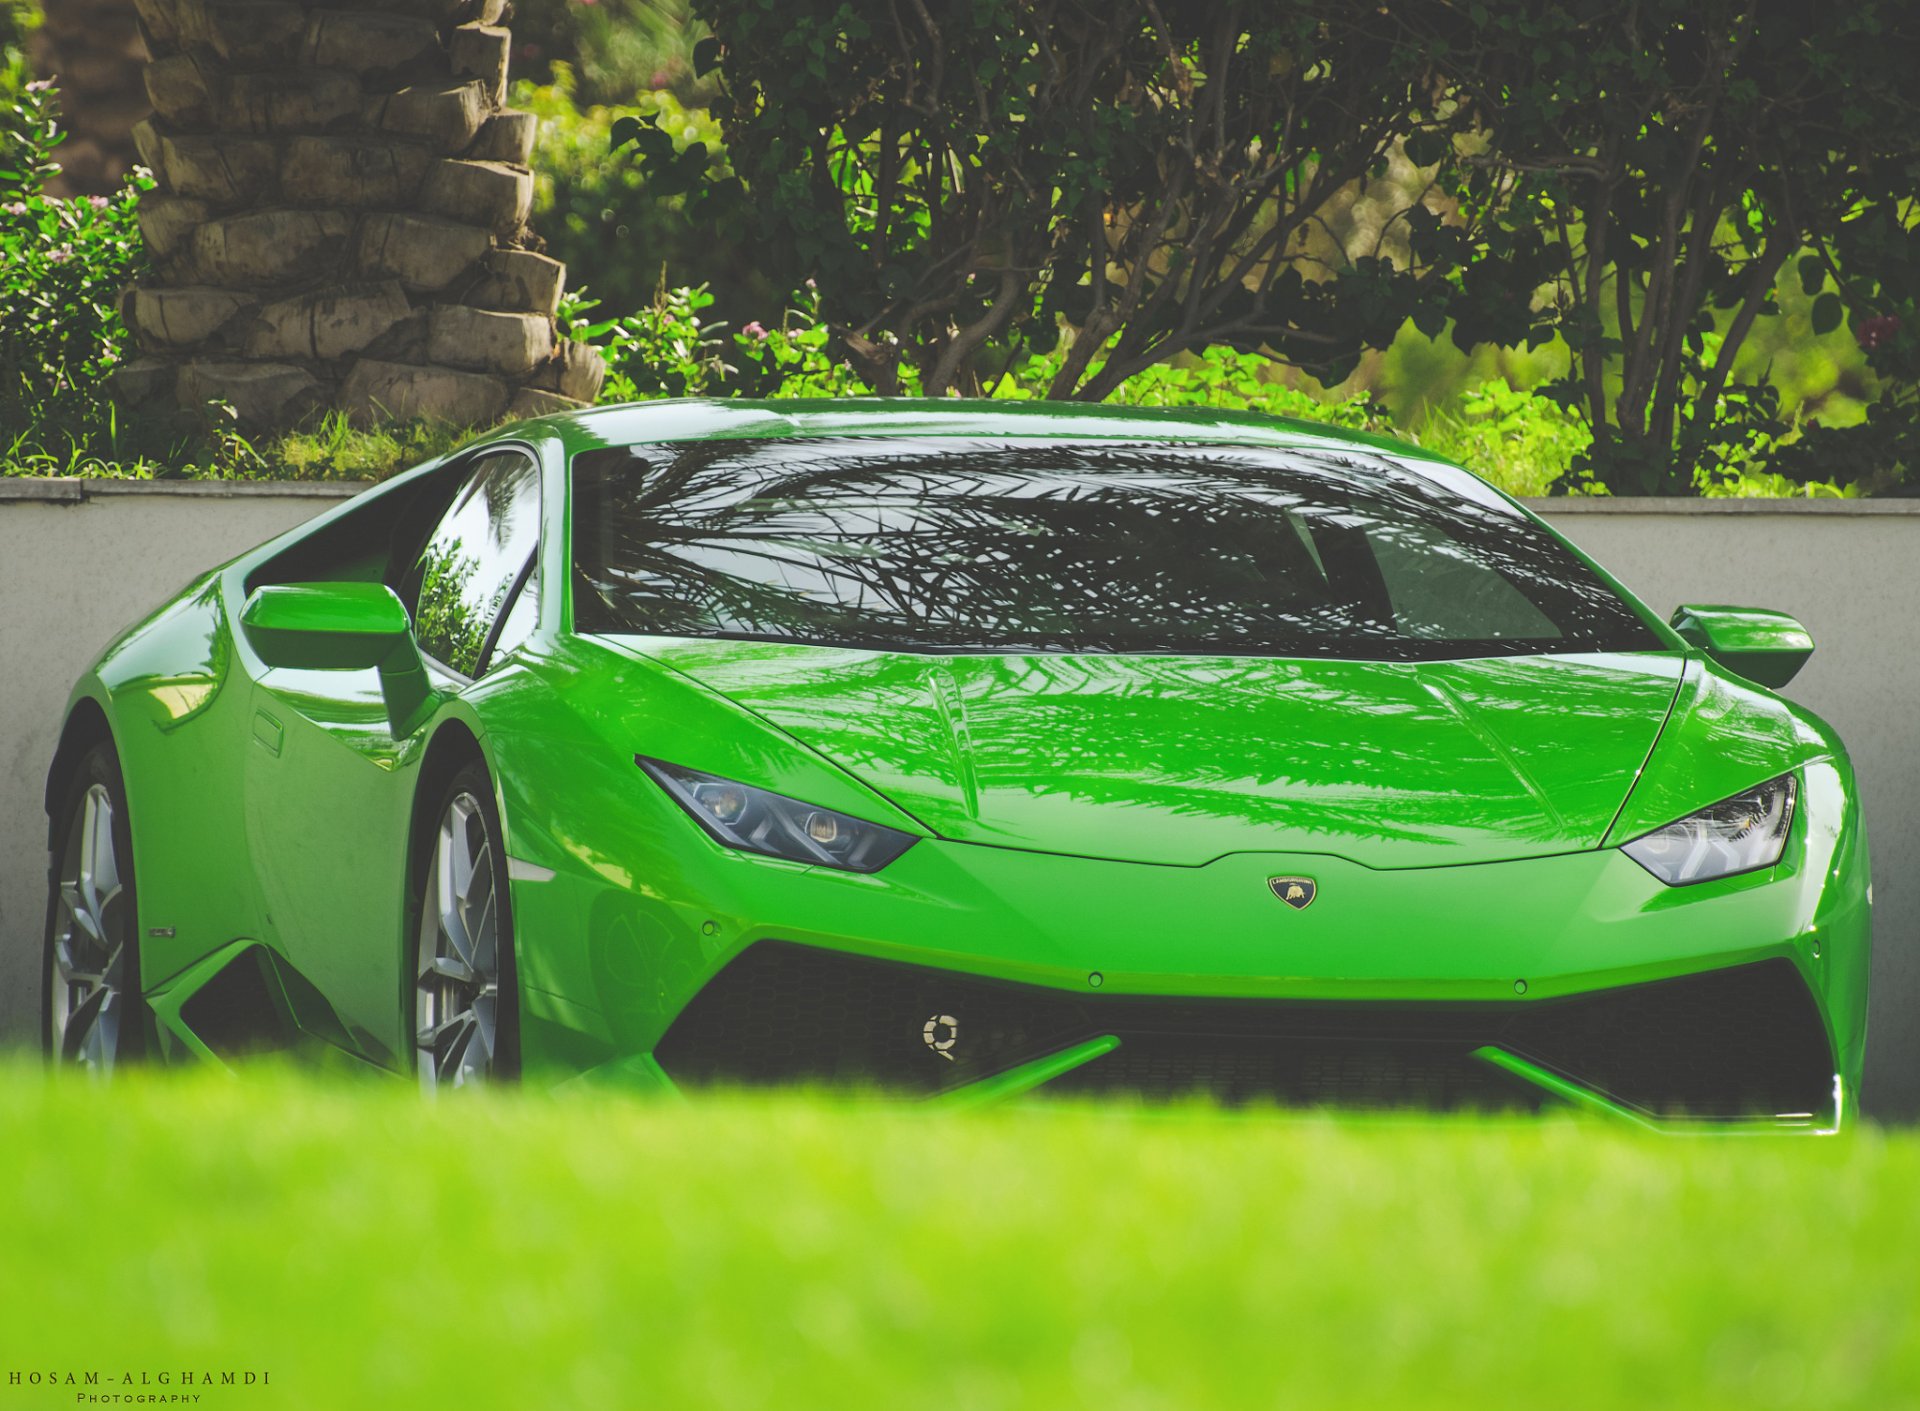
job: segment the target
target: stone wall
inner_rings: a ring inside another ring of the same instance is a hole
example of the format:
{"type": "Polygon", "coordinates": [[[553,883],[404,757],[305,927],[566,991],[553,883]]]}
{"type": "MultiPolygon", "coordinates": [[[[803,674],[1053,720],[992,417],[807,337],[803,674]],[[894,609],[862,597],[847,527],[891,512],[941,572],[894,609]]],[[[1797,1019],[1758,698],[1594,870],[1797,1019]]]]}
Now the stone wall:
{"type": "Polygon", "coordinates": [[[145,77],[155,114],[133,130],[140,155],[160,183],[142,202],[141,228],[156,269],[128,293],[122,307],[143,351],[116,379],[116,394],[129,404],[228,402],[244,426],[284,426],[316,411],[341,407],[359,421],[427,417],[465,426],[573,407],[596,397],[605,369],[597,351],[558,337],[554,315],[563,290],[564,266],[540,253],[529,227],[535,118],[503,108],[510,41],[502,0],[411,0],[326,6],[286,0],[136,0],[152,59],[145,77]]]}

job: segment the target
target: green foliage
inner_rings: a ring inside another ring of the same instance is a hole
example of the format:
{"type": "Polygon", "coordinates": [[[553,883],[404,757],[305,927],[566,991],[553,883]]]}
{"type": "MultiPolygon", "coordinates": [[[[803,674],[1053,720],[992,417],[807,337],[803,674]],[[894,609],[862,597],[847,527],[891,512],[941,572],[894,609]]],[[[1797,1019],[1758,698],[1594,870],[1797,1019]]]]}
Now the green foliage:
{"type": "Polygon", "coordinates": [[[452,452],[484,428],[460,428],[436,421],[388,423],[362,428],[354,426],[343,411],[329,412],[312,426],[275,437],[254,452],[258,462],[257,478],[313,480],[379,480],[410,467],[452,452]]]}
{"type": "Polygon", "coordinates": [[[695,35],[683,0],[515,0],[512,16],[515,74],[556,84],[564,73],[569,85],[576,85],[581,102],[590,106],[630,103],[638,94],[672,88],[690,98],[699,91],[691,73],[690,54],[695,35]]]}
{"type": "Polygon", "coordinates": [[[142,171],[116,196],[64,199],[46,195],[45,183],[57,171],[56,152],[61,139],[56,96],[48,83],[26,83],[0,122],[0,426],[9,458],[70,459],[80,447],[116,444],[119,430],[105,395],[105,381],[129,348],[129,336],[116,308],[120,292],[145,261],[134,213],[138,194],[153,184],[142,171]]]}
{"type": "Polygon", "coordinates": [[[413,617],[414,633],[425,649],[459,669],[475,671],[482,656],[492,620],[474,612],[468,600],[468,586],[480,564],[477,558],[455,555],[451,547],[430,545],[422,557],[422,575],[418,600],[413,617]]]}
{"type": "Polygon", "coordinates": [[[1797,399],[1809,392],[1747,346],[1777,350],[1784,303],[1802,306],[1815,339],[1873,322],[1881,407],[1845,436],[1860,484],[1887,485],[1920,455],[1919,381],[1897,368],[1901,329],[1915,328],[1912,192],[1920,182],[1920,103],[1910,77],[1919,21],[1903,0],[1868,0],[1832,12],[1731,0],[1461,6],[1434,0],[1390,7],[1118,4],[1099,11],[1056,0],[903,10],[866,0],[695,0],[716,37],[695,47],[694,68],[720,81],[715,107],[731,171],[642,112],[613,125],[611,136],[707,232],[750,240],[786,285],[816,277],[836,358],[876,390],[975,391],[1002,385],[1069,338],[1048,389],[1053,396],[1105,397],[1149,366],[1214,347],[1271,354],[1332,384],[1410,325],[1430,338],[1449,329],[1458,348],[1562,349],[1571,367],[1543,388],[1589,430],[1562,483],[1658,493],[1751,488],[1766,454],[1803,480],[1835,456],[1830,427],[1806,426],[1797,399]],[[1833,282],[1782,298],[1781,278],[1806,251],[1833,282]]]}
{"type": "MultiPolygon", "coordinates": [[[[15,56],[23,50],[27,37],[41,23],[41,8],[36,0],[0,0],[0,56],[6,56],[10,50],[15,56]]],[[[0,99],[11,100],[25,80],[0,70],[0,99]]]]}
{"type": "Polygon", "coordinates": [[[608,367],[600,400],[613,403],[649,398],[717,395],[736,369],[724,362],[723,325],[703,319],[703,312],[715,302],[706,286],[666,288],[663,276],[652,301],[634,314],[592,322],[587,316],[600,305],[582,286],[563,300],[560,322],[569,337],[598,346],[608,367]]]}
{"type": "Polygon", "coordinates": [[[1063,0],[1005,0],[911,11],[851,0],[698,0],[719,41],[695,48],[696,71],[717,63],[725,92],[714,103],[734,175],[716,173],[702,151],[679,148],[657,124],[635,119],[613,128],[661,189],[689,188],[688,216],[712,231],[745,231],[788,286],[816,277],[829,324],[868,384],[892,393],[911,366],[926,395],[977,389],[1028,348],[1052,348],[1063,323],[1077,331],[1049,392],[1100,399],[1143,367],[1208,346],[1267,347],[1334,380],[1443,293],[1427,276],[1446,265],[1456,244],[1418,201],[1353,248],[1324,239],[1317,220],[1335,196],[1385,170],[1400,140],[1442,133],[1425,62],[1369,10],[1329,0],[1256,8],[1218,0],[1172,8],[1131,0],[1099,9],[1063,0]],[[1410,258],[1391,257],[1388,231],[1410,258]]]}
{"type": "Polygon", "coordinates": [[[1492,381],[1467,389],[1456,401],[1433,406],[1420,428],[1416,439],[1425,448],[1465,466],[1508,493],[1523,496],[1545,496],[1558,481],[1573,480],[1575,488],[1591,494],[1597,488],[1591,480],[1580,480],[1572,470],[1591,445],[1591,432],[1564,405],[1539,393],[1515,389],[1503,381],[1492,381]]]}
{"type": "MultiPolygon", "coordinates": [[[[794,1096],[651,1103],[593,1086],[422,1102],[412,1084],[370,1078],[327,1085],[258,1069],[58,1082],[24,1061],[0,1075],[0,1250],[0,1321],[22,1369],[267,1370],[272,1382],[252,1395],[195,1387],[205,1405],[331,1411],[351,1407],[873,1408],[943,1402],[980,1411],[1296,1407],[1335,1411],[1503,1408],[1889,1411],[1911,1405],[1919,1382],[1920,1134],[1870,1129],[1840,1140],[1663,1139],[1588,1120],[1396,1120],[1040,1104],[960,1116],[794,1096]]],[[[24,1408],[73,1404],[73,1390],[17,1387],[7,1399],[24,1408]]]]}
{"type": "MultiPolygon", "coordinates": [[[[1905,0],[1866,0],[1838,8],[1689,0],[1621,5],[1612,0],[1570,0],[1547,7],[1423,4],[1396,8],[1480,130],[1445,167],[1476,250],[1460,274],[1453,335],[1460,344],[1565,341],[1574,367],[1549,393],[1581,410],[1594,439],[1580,466],[1620,492],[1675,493],[1745,474],[1751,459],[1789,429],[1770,378],[1737,378],[1740,350],[1759,318],[1778,315],[1777,283],[1796,253],[1829,240],[1857,209],[1911,193],[1920,147],[1920,104],[1910,76],[1920,30],[1905,0]]],[[[1809,288],[1815,336],[1837,328],[1844,308],[1840,293],[1809,288]]]]}
{"type": "MultiPolygon", "coordinates": [[[[750,298],[760,285],[737,243],[692,230],[684,217],[685,189],[667,190],[629,163],[609,160],[608,154],[616,113],[599,105],[578,106],[576,73],[564,63],[556,63],[551,84],[516,84],[512,102],[541,118],[532,164],[536,179],[534,222],[551,254],[567,264],[570,285],[590,287],[607,308],[626,315],[651,304],[664,266],[674,284],[726,283],[750,298]]],[[[719,148],[718,126],[704,109],[686,107],[672,90],[660,90],[621,100],[657,128],[678,151],[697,146],[718,176],[725,173],[724,159],[704,155],[719,148]]]]}
{"type": "MultiPolygon", "coordinates": [[[[1920,382],[1920,203],[1905,192],[1863,204],[1833,228],[1831,239],[1799,262],[1798,277],[1804,292],[1813,296],[1815,327],[1825,318],[1837,322],[1843,314],[1881,387],[1864,420],[1851,426],[1811,426],[1770,461],[1771,468],[1794,481],[1829,479],[1872,491],[1920,481],[1920,382]]],[[[1910,165],[1909,192],[1920,183],[1920,161],[1910,165]]]]}

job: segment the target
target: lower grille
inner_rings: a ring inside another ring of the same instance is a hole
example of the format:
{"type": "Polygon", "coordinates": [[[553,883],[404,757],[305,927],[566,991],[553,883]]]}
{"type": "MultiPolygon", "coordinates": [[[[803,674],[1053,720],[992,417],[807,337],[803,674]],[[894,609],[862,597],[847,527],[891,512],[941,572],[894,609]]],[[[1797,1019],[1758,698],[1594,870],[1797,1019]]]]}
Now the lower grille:
{"type": "Polygon", "coordinates": [[[1270,1103],[1297,1107],[1414,1108],[1438,1111],[1535,1110],[1548,1098],[1537,1086],[1472,1057],[1468,1047],[1434,1043],[1274,1040],[1147,1035],[1123,1040],[1120,1049],[1058,1077],[1039,1090],[1039,1096],[1125,1096],[1155,1102],[1200,1097],[1225,1104],[1270,1103]]]}
{"type": "Polygon", "coordinates": [[[1544,1101],[1539,1088],[1471,1056],[1482,1046],[1502,1047],[1630,1107],[1661,1116],[1730,1117],[1825,1111],[1831,1105],[1832,1055],[1813,1000],[1792,964],[1784,959],[1563,999],[1509,1004],[1395,1004],[1164,999],[1080,994],[765,940],[736,956],[682,1012],[655,1052],[668,1074],[687,1084],[829,1083],[934,1095],[1101,1034],[1119,1036],[1120,1048],[1045,1084],[1042,1094],[1129,1094],[1156,1101],[1196,1095],[1228,1103],[1450,1110],[1532,1108],[1544,1101]]]}

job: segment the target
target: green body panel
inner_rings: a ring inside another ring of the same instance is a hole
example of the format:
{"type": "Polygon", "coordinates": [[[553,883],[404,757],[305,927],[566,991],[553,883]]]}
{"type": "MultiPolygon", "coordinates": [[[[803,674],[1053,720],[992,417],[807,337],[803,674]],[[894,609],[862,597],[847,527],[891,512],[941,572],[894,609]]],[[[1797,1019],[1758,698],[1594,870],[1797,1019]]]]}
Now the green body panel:
{"type": "MultiPolygon", "coordinates": [[[[1847,1106],[1859,1090],[1870,941],[1867,849],[1845,750],[1823,721],[1710,660],[1629,596],[1663,650],[1425,663],[872,653],[742,642],[577,637],[570,629],[566,459],[581,449],[712,435],[1042,435],[1353,446],[1388,453],[1483,501],[1498,493],[1410,448],[1260,418],[1099,408],[882,402],[839,404],[671,403],[540,420],[483,443],[528,448],[545,473],[538,631],[476,683],[425,664],[417,709],[396,712],[380,669],[272,668],[238,624],[263,564],[438,469],[432,464],[389,483],[210,574],[113,645],[73,692],[103,711],[123,761],[140,887],[144,977],[183,1053],[201,1051],[175,1028],[183,1003],[254,943],[325,999],[331,1041],[380,1064],[407,1065],[408,853],[424,765],[443,748],[478,749],[492,775],[506,833],[527,1071],[556,1082],[581,1073],[670,1089],[651,1053],[682,1008],[729,961],[758,939],[785,940],[1069,990],[1138,995],[1527,1003],[1779,956],[1792,960],[1821,1010],[1847,1106]],[[918,841],[883,871],[865,876],[727,850],[635,767],[637,753],[741,781],[916,835],[918,841]],[[1790,769],[1804,784],[1785,854],[1772,869],[1670,889],[1617,849],[1630,838],[1790,769]],[[1313,877],[1318,898],[1300,912],[1275,903],[1268,877],[1313,877]]],[[[379,564],[356,561],[336,574],[358,590],[263,597],[284,637],[380,626],[379,564]]],[[[993,1079],[1006,1092],[1099,1056],[1074,1049],[993,1079]]]]}

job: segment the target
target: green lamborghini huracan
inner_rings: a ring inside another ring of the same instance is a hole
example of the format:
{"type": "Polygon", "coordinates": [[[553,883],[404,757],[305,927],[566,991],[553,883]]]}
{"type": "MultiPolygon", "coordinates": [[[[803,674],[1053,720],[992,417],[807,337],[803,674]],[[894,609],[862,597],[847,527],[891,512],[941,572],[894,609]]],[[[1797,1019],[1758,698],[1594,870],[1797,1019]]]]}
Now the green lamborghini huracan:
{"type": "Polygon", "coordinates": [[[48,783],[51,865],[43,1008],[50,1052],[101,1071],[137,1057],[214,1061],[285,1048],[416,1075],[423,1088],[589,1077],[660,1089],[772,1083],[835,1084],[964,1104],[1016,1094],[1375,1107],[1502,1109],[1573,1103],[1670,1129],[1836,1128],[1857,1106],[1871,938],[1866,844],[1845,749],[1821,719],[1775,695],[1813,650],[1798,623],[1761,610],[1689,605],[1665,623],[1539,520],[1468,473],[1401,444],[1252,416],[1037,404],[658,402],[524,422],[396,478],[207,575],[117,641],[76,685],[48,783]]]}

